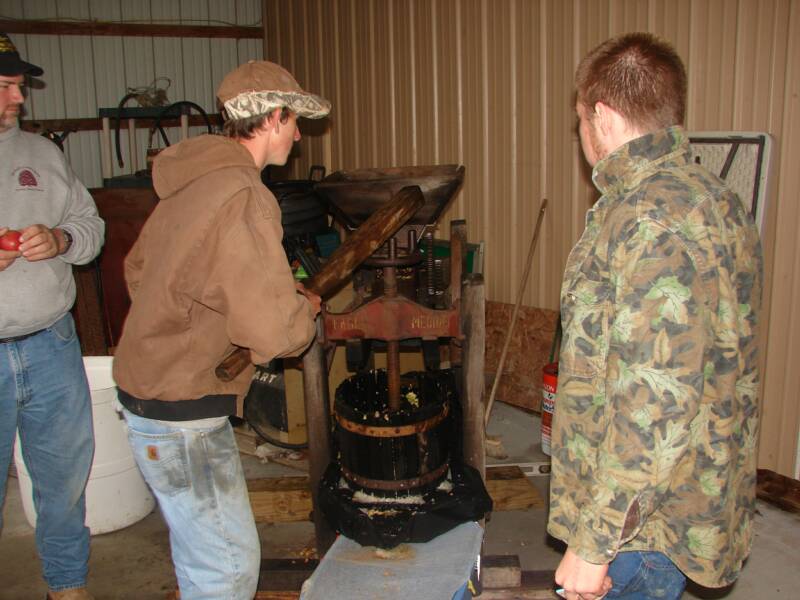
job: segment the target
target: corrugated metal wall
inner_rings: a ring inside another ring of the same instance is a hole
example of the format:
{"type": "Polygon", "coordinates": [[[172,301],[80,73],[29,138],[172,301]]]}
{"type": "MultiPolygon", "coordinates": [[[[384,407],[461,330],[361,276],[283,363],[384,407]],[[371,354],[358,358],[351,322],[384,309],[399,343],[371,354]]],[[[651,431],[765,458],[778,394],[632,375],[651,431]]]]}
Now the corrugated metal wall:
{"type": "MultiPolygon", "coordinates": [[[[235,66],[251,59],[262,59],[263,43],[256,39],[239,40],[229,39],[34,35],[10,34],[24,58],[44,68],[44,89],[31,88],[27,104],[28,119],[97,118],[99,108],[115,108],[129,89],[148,86],[158,78],[167,78],[170,82],[167,91],[169,101],[191,100],[210,113],[217,112],[214,92],[222,77],[235,66]]],[[[11,19],[81,21],[95,20],[128,23],[142,23],[208,25],[260,25],[263,8],[259,0],[233,0],[222,2],[205,0],[0,0],[0,17],[11,19]]],[[[89,187],[102,186],[100,142],[100,132],[72,132],[67,139],[65,151],[78,177],[89,187]]],[[[146,128],[137,131],[138,163],[142,169],[149,136],[146,128]]],[[[123,132],[122,152],[125,168],[119,168],[114,160],[114,175],[129,173],[132,164],[123,132]]],[[[168,137],[172,143],[180,139],[179,130],[167,129],[168,137]]],[[[190,128],[190,135],[202,132],[204,128],[190,128]]],[[[153,147],[163,147],[163,143],[156,139],[153,147]]],[[[160,80],[158,86],[166,87],[165,80],[160,80]]],[[[137,106],[132,99],[126,106],[137,106]]]]}
{"type": "Polygon", "coordinates": [[[488,298],[513,303],[541,198],[551,200],[525,301],[527,305],[556,309],[561,276],[569,250],[582,231],[586,211],[595,197],[581,156],[573,109],[572,82],[577,61],[593,46],[611,36],[628,31],[652,31],[672,41],[685,61],[690,75],[688,129],[768,131],[776,141],[764,244],[768,270],[765,323],[766,370],[760,464],[796,477],[800,375],[800,320],[792,310],[800,298],[800,262],[798,258],[800,171],[796,165],[800,151],[800,2],[777,0],[265,0],[265,57],[286,65],[303,85],[328,97],[335,104],[327,134],[314,123],[292,168],[296,177],[303,177],[311,163],[325,164],[329,169],[455,162],[466,165],[466,184],[442,222],[455,218],[467,218],[470,240],[485,240],[488,298]]]}

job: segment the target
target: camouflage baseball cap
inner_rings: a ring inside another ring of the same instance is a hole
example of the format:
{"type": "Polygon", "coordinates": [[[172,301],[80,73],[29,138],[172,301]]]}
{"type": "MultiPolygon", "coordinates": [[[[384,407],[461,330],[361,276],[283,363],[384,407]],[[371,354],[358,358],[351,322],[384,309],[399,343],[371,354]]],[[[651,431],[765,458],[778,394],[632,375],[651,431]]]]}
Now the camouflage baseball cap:
{"type": "Polygon", "coordinates": [[[8,36],[4,33],[0,33],[0,75],[7,76],[14,76],[28,74],[35,76],[41,76],[44,70],[37,66],[22,60],[15,46],[8,36]]]}
{"type": "Polygon", "coordinates": [[[250,61],[231,72],[222,81],[217,92],[217,96],[230,119],[241,119],[268,114],[276,108],[286,107],[299,116],[313,119],[325,117],[330,111],[331,105],[329,101],[303,90],[290,73],[282,67],[274,63],[266,61],[250,61]]]}

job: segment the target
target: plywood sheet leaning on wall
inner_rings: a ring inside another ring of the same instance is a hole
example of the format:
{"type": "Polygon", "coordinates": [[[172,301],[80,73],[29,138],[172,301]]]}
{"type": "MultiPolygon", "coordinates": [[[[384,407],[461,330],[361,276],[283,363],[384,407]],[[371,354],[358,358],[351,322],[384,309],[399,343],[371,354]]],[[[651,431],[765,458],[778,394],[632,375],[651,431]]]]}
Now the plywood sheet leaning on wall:
{"type": "MultiPolygon", "coordinates": [[[[559,312],[553,310],[522,306],[515,326],[502,376],[497,393],[497,399],[520,408],[538,413],[541,411],[542,386],[542,368],[549,360],[559,312]]],[[[486,310],[486,381],[487,397],[492,385],[513,309],[513,304],[489,301],[486,310]]]]}

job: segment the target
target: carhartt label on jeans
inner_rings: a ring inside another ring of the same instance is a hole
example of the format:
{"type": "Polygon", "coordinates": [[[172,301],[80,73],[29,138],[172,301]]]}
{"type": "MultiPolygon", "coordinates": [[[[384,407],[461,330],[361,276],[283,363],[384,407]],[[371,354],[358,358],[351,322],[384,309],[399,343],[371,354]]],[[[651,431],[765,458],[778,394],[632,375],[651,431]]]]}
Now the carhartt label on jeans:
{"type": "Polygon", "coordinates": [[[157,461],[159,458],[158,450],[156,446],[151,445],[147,445],[147,459],[157,461]]]}

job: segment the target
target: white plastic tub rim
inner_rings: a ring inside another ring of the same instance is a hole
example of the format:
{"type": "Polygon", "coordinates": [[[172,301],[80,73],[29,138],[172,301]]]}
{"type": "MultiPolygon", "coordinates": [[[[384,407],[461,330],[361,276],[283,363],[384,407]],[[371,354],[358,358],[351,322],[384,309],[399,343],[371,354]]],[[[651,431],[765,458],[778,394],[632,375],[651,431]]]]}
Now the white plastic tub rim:
{"type": "Polygon", "coordinates": [[[98,391],[117,387],[113,379],[112,370],[113,356],[84,356],[83,359],[89,385],[91,391],[98,391]]]}

